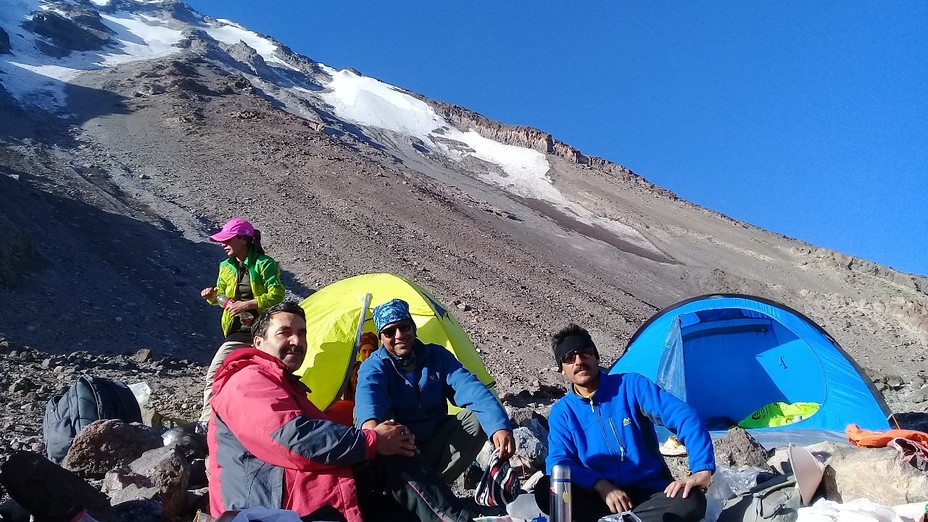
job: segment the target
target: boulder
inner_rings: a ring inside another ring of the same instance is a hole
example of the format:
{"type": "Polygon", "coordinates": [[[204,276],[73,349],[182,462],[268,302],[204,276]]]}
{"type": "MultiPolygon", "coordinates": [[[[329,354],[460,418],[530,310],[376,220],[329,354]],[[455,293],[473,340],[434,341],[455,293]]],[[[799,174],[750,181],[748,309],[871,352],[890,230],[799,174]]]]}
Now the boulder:
{"type": "Polygon", "coordinates": [[[749,466],[769,471],[773,469],[767,464],[768,452],[747,431],[742,428],[736,426],[729,429],[725,437],[713,442],[716,465],[737,468],[743,466],[749,466]]]}
{"type": "Polygon", "coordinates": [[[107,419],[96,421],[88,425],[76,435],[68,452],[62,463],[63,467],[85,477],[92,478],[101,478],[107,472],[116,468],[126,466],[150,449],[162,447],[163,443],[160,434],[152,428],[138,423],[129,424],[119,419],[107,419]]]}
{"type": "Polygon", "coordinates": [[[892,506],[925,500],[925,493],[928,489],[928,474],[901,460],[899,452],[893,448],[872,448],[836,447],[835,452],[826,463],[825,475],[823,479],[826,499],[840,502],[847,502],[860,498],[866,498],[881,505],[892,506]]]}
{"type": "Polygon", "coordinates": [[[24,28],[47,38],[52,43],[39,46],[41,50],[52,56],[60,57],[68,55],[72,51],[82,51],[99,50],[108,42],[110,30],[101,22],[99,14],[91,9],[83,8],[80,13],[73,12],[63,13],[59,10],[35,11],[31,18],[22,24],[24,28]]]}
{"type": "Polygon", "coordinates": [[[113,512],[106,496],[91,485],[73,473],[58,466],[39,454],[21,451],[13,454],[0,470],[0,482],[13,500],[32,514],[35,520],[68,520],[81,508],[85,508],[92,517],[102,522],[120,520],[113,512]]]}
{"type": "Polygon", "coordinates": [[[152,358],[152,351],[147,348],[141,348],[130,358],[137,363],[144,363],[150,361],[152,358]]]}
{"type": "Polygon", "coordinates": [[[104,479],[104,490],[110,497],[113,506],[127,502],[137,500],[153,500],[162,504],[164,517],[169,519],[183,513],[186,507],[186,496],[190,472],[187,460],[175,447],[162,447],[147,451],[140,457],[132,462],[128,468],[121,468],[107,473],[104,479]]]}
{"type": "Polygon", "coordinates": [[[536,420],[535,423],[513,429],[513,433],[515,445],[515,454],[521,461],[529,464],[532,468],[525,470],[520,470],[520,475],[529,476],[536,471],[545,469],[545,459],[548,453],[547,440],[547,433],[536,420]]]}

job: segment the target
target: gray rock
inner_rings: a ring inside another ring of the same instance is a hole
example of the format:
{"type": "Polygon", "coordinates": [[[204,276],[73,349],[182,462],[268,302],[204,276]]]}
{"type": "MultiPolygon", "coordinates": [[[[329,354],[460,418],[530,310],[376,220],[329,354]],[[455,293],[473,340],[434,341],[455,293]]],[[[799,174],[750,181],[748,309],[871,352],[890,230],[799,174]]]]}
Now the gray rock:
{"type": "Polygon", "coordinates": [[[846,502],[860,498],[866,498],[881,505],[892,506],[925,500],[925,493],[928,489],[928,473],[922,472],[900,459],[898,451],[892,448],[871,448],[837,447],[835,452],[827,463],[823,480],[826,498],[840,502],[846,502]]]}
{"type": "Polygon", "coordinates": [[[156,430],[138,423],[128,424],[121,420],[108,419],[93,422],[76,435],[68,452],[62,463],[63,467],[85,477],[103,477],[106,472],[121,466],[126,466],[146,451],[163,445],[161,437],[156,430]]]}
{"type": "Polygon", "coordinates": [[[7,492],[17,503],[32,513],[36,520],[67,520],[77,507],[84,507],[94,518],[103,522],[116,520],[113,516],[106,496],[76,475],[56,465],[41,455],[29,452],[15,452],[0,470],[0,481],[7,492]]]}
{"type": "Polygon", "coordinates": [[[713,442],[716,464],[720,466],[725,466],[735,468],[742,466],[751,466],[766,470],[771,469],[767,462],[769,456],[767,451],[744,429],[736,426],[730,429],[725,437],[713,442]]]}
{"type": "Polygon", "coordinates": [[[78,8],[69,10],[63,15],[57,11],[38,11],[33,14],[31,19],[23,23],[24,28],[46,37],[51,41],[53,45],[46,45],[42,47],[43,52],[57,57],[66,56],[72,51],[85,51],[101,49],[108,41],[110,31],[102,23],[99,15],[95,10],[78,8]]]}
{"type": "Polygon", "coordinates": [[[909,398],[913,403],[920,404],[928,401],[928,387],[923,387],[919,389],[912,392],[909,398]]]}
{"type": "Polygon", "coordinates": [[[535,471],[545,469],[545,459],[548,453],[547,440],[547,431],[535,420],[535,425],[519,427],[513,430],[516,450],[516,455],[531,465],[531,469],[527,470],[520,470],[520,473],[529,476],[535,471]]]}
{"type": "Polygon", "coordinates": [[[152,351],[146,348],[142,348],[135,353],[131,358],[134,361],[138,363],[144,363],[150,361],[152,357],[152,351]]]}
{"type": "Polygon", "coordinates": [[[9,389],[10,393],[15,393],[24,392],[33,389],[35,386],[33,382],[26,378],[22,378],[15,380],[9,389]]]}
{"type": "Polygon", "coordinates": [[[890,375],[885,378],[885,383],[888,388],[895,390],[901,389],[905,384],[905,382],[903,378],[897,375],[890,375]]]}
{"type": "Polygon", "coordinates": [[[164,517],[170,518],[181,514],[186,506],[186,491],[190,474],[189,466],[185,458],[176,449],[163,447],[147,451],[140,457],[131,463],[128,469],[123,468],[109,472],[104,479],[104,487],[114,505],[141,499],[153,500],[162,504],[164,517]]]}

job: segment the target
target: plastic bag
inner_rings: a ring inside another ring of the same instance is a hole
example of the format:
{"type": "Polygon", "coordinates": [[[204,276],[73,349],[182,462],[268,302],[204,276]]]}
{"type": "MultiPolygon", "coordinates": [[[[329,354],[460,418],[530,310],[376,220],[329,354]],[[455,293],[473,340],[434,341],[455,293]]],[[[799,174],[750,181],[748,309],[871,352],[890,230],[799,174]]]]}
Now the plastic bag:
{"type": "Polygon", "coordinates": [[[515,520],[534,520],[540,517],[545,517],[537,503],[534,493],[525,493],[520,495],[511,503],[506,506],[508,515],[515,520]]]}
{"type": "Polygon", "coordinates": [[[149,409],[150,405],[150,399],[152,391],[148,383],[143,381],[138,383],[129,384],[128,386],[137,400],[141,410],[149,409]]]}
{"type": "Polygon", "coordinates": [[[861,498],[842,504],[824,499],[820,499],[811,506],[798,509],[798,522],[837,522],[842,521],[865,522],[903,522],[903,520],[892,508],[872,502],[865,498],[861,498]]]}
{"type": "Polygon", "coordinates": [[[736,492],[751,488],[757,484],[759,474],[768,472],[759,468],[745,467],[734,469],[726,467],[719,467],[713,475],[711,483],[706,493],[707,504],[706,513],[701,522],[716,522],[721,514],[725,501],[735,496],[736,492]]]}

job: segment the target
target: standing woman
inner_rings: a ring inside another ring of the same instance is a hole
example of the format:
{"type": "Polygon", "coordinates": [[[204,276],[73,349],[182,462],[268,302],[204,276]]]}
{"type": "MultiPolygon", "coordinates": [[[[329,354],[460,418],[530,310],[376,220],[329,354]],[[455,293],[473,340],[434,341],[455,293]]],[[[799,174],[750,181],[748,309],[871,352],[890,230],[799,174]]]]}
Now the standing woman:
{"type": "Polygon", "coordinates": [[[221,244],[228,257],[220,263],[216,286],[202,289],[201,295],[210,305],[222,306],[221,326],[225,339],[210,364],[206,377],[203,406],[200,421],[206,423],[211,415],[210,401],[214,376],[226,356],[236,348],[252,346],[253,340],[251,325],[262,312],[283,300],[285,293],[278,264],[266,254],[260,243],[261,233],[247,220],[237,217],[228,221],[219,232],[210,236],[210,240],[221,244]]]}

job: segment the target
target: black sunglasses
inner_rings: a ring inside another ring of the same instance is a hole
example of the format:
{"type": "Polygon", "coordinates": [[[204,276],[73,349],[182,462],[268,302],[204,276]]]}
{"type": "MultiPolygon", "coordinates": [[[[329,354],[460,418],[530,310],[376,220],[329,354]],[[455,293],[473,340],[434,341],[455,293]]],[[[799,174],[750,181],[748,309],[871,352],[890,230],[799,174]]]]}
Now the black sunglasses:
{"type": "Polygon", "coordinates": [[[565,354],[561,361],[564,364],[573,364],[578,356],[582,359],[588,359],[594,355],[593,351],[572,351],[565,354]]]}
{"type": "Polygon", "coordinates": [[[400,323],[386,327],[381,330],[380,334],[389,337],[393,337],[398,328],[400,332],[405,333],[411,330],[413,326],[413,323],[409,321],[404,322],[400,323]]]}

